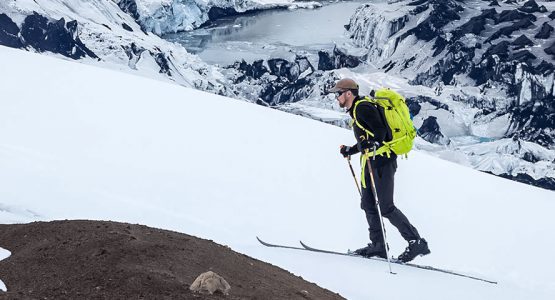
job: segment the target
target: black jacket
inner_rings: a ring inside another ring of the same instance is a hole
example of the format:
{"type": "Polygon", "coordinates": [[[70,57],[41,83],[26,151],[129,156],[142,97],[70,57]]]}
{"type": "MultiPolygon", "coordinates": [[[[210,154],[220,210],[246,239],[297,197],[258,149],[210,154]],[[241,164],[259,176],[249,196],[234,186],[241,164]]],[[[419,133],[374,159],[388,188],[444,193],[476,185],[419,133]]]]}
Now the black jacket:
{"type": "MultiPolygon", "coordinates": [[[[361,142],[362,138],[377,142],[381,145],[385,141],[390,141],[392,138],[391,130],[386,122],[385,115],[382,107],[366,102],[354,105],[359,101],[365,98],[359,96],[355,98],[352,106],[348,111],[352,119],[354,119],[354,108],[356,107],[357,111],[356,112],[357,120],[361,126],[374,134],[374,137],[367,137],[367,133],[355,124],[353,124],[353,130],[357,143],[351,147],[351,151],[350,155],[361,152],[359,144],[361,142]]],[[[387,155],[377,155],[375,159],[372,162],[373,167],[378,168],[388,163],[396,161],[397,155],[391,151],[389,158],[387,155]]]]}

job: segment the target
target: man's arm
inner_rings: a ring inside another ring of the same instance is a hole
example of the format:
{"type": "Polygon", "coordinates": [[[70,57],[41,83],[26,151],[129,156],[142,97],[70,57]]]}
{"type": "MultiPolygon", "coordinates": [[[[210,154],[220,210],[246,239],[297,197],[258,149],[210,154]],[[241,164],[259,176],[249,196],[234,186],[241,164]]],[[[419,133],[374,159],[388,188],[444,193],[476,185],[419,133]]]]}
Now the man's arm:
{"type": "Polygon", "coordinates": [[[359,153],[358,144],[358,143],[351,146],[341,145],[340,148],[340,153],[345,157],[351,156],[355,154],[359,153]]]}
{"type": "Polygon", "coordinates": [[[381,115],[376,107],[370,104],[361,104],[363,105],[358,105],[356,113],[358,123],[363,127],[375,135],[368,138],[373,142],[377,142],[382,144],[386,138],[387,134],[387,126],[381,115]]]}

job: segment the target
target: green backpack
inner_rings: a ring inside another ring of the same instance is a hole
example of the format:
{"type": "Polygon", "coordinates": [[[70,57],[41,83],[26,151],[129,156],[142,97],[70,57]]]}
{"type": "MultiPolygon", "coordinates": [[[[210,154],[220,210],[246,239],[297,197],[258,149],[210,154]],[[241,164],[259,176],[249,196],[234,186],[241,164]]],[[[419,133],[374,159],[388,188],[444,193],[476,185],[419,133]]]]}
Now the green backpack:
{"type": "MultiPolygon", "coordinates": [[[[373,98],[366,97],[364,100],[357,102],[357,104],[363,101],[366,101],[383,108],[386,120],[391,130],[392,136],[392,140],[384,143],[385,144],[376,151],[377,156],[385,153],[388,157],[391,151],[398,155],[405,155],[412,149],[414,139],[417,134],[407,105],[404,98],[398,93],[388,88],[383,88],[375,91],[373,98]]],[[[375,136],[371,132],[361,126],[357,120],[355,114],[355,124],[371,136],[375,136]]],[[[356,106],[354,110],[356,113],[356,106]]]]}

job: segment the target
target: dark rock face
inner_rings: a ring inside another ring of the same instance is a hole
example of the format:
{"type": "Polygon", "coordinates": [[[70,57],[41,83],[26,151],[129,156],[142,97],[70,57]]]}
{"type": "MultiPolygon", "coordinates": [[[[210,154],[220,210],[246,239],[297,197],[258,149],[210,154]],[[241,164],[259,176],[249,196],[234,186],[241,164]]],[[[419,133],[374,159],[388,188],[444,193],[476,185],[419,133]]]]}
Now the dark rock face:
{"type": "MultiPolygon", "coordinates": [[[[555,190],[555,178],[548,178],[550,177],[541,178],[537,180],[532,177],[528,174],[520,173],[515,176],[508,174],[503,173],[505,174],[502,174],[496,175],[504,178],[512,180],[531,185],[539,187],[550,190],[555,190]]],[[[485,172],[494,175],[496,174],[494,174],[490,172],[485,172]]]]}
{"type": "MultiPolygon", "coordinates": [[[[425,5],[420,5],[418,6],[409,13],[412,15],[417,15],[425,11],[429,8],[429,5],[427,4],[423,4],[425,5]]],[[[426,2],[428,1],[424,1],[422,2],[426,2]]]]}
{"type": "Polygon", "coordinates": [[[319,51],[318,54],[319,55],[318,70],[332,70],[342,68],[344,67],[351,68],[357,67],[358,65],[367,60],[367,55],[359,56],[350,55],[345,52],[337,47],[334,47],[333,51],[330,53],[326,51],[319,51]]]}
{"type": "Polygon", "coordinates": [[[510,134],[517,134],[524,140],[534,141],[534,142],[547,147],[553,143],[552,129],[555,128],[555,100],[552,95],[547,95],[544,90],[544,101],[529,102],[524,105],[514,107],[511,112],[512,116],[510,128],[510,134]]]}
{"type": "MultiPolygon", "coordinates": [[[[20,30],[17,26],[9,17],[4,14],[0,14],[0,45],[18,48],[30,47],[40,52],[48,51],[54,53],[60,54],[73,59],[79,59],[87,56],[98,59],[97,55],[87,48],[79,38],[77,32],[78,25],[77,21],[71,21],[66,23],[63,18],[56,21],[50,21],[46,18],[36,13],[25,18],[20,30]]],[[[170,69],[171,62],[169,58],[160,51],[149,51],[152,56],[160,67],[160,72],[172,76],[170,69]]],[[[139,47],[134,43],[128,46],[122,46],[129,58],[129,64],[133,69],[135,64],[139,61],[141,55],[146,49],[139,47]]],[[[132,5],[135,1],[122,1],[119,5],[132,5]]],[[[125,23],[121,25],[128,30],[132,31],[131,27],[125,23]]]]}
{"type": "Polygon", "coordinates": [[[130,26],[125,23],[123,23],[122,26],[125,30],[132,32],[133,32],[133,30],[130,26]]]}
{"type": "Polygon", "coordinates": [[[210,20],[215,20],[223,17],[235,15],[237,14],[237,12],[234,8],[228,7],[230,8],[225,8],[213,7],[208,11],[208,16],[210,20]]]}
{"type": "Polygon", "coordinates": [[[421,106],[417,100],[413,98],[406,98],[406,102],[411,116],[417,116],[421,109],[421,106]]]}
{"type": "Polygon", "coordinates": [[[453,82],[454,75],[462,73],[466,73],[472,70],[473,66],[472,62],[475,54],[475,47],[469,47],[461,42],[455,42],[447,47],[448,50],[444,57],[437,62],[427,73],[418,74],[415,79],[410,82],[413,84],[420,84],[428,86],[432,86],[435,81],[438,80],[445,84],[452,84],[453,82]]]}
{"type": "Polygon", "coordinates": [[[506,41],[503,41],[499,43],[494,45],[493,45],[489,48],[486,51],[483,55],[482,58],[490,57],[494,55],[498,56],[502,59],[507,59],[509,56],[509,48],[510,42],[506,41]]]}
{"type": "MultiPolygon", "coordinates": [[[[552,75],[555,71],[553,63],[544,61],[533,46],[539,44],[528,35],[531,28],[537,26],[538,33],[534,38],[549,39],[554,27],[546,21],[540,26],[534,23],[538,19],[533,13],[541,12],[542,8],[536,6],[532,0],[523,5],[524,9],[505,10],[499,13],[492,9],[487,9],[477,16],[450,32],[448,38],[446,33],[440,33],[434,44],[434,56],[442,55],[435,64],[425,72],[417,74],[411,82],[432,87],[439,83],[446,84],[458,84],[455,80],[456,76],[464,75],[474,80],[476,85],[484,90],[492,87],[501,88],[506,92],[507,96],[517,100],[506,103],[510,106],[501,108],[506,111],[518,107],[519,103],[529,101],[536,106],[550,108],[552,104],[551,96],[553,88],[552,75]],[[491,27],[492,23],[496,25],[503,24],[490,35],[484,29],[488,23],[491,27]],[[476,38],[474,43],[460,43],[466,34],[471,34],[476,38]],[[488,46],[479,57],[475,55],[483,46],[488,46]],[[527,99],[519,99],[523,94],[527,99]],[[522,94],[524,87],[528,91],[522,94]],[[496,42],[497,38],[502,41],[496,42]]],[[[555,112],[551,109],[546,109],[543,116],[534,116],[536,122],[528,123],[533,125],[524,139],[534,142],[536,138],[544,140],[547,144],[555,142],[555,134],[543,129],[547,127],[555,112]]],[[[522,119],[526,113],[537,115],[540,109],[518,108],[523,111],[523,116],[515,115],[513,121],[513,127],[516,131],[523,130],[527,120],[522,119]]],[[[471,103],[474,107],[483,107],[485,113],[495,112],[499,107],[491,106],[491,102],[481,101],[485,104],[471,103]]],[[[544,51],[555,58],[555,42],[549,42],[544,51]]]]}
{"type": "Polygon", "coordinates": [[[526,13],[516,10],[503,10],[497,17],[496,24],[502,23],[505,22],[510,22],[524,20],[536,21],[536,17],[534,15],[526,13]]]}
{"type": "Polygon", "coordinates": [[[397,63],[397,62],[392,60],[390,61],[381,68],[386,72],[386,73],[390,71],[390,70],[394,68],[397,63]]]}
{"type": "Polygon", "coordinates": [[[519,30],[528,28],[534,25],[531,20],[527,19],[523,19],[516,22],[511,25],[501,28],[487,39],[486,42],[490,42],[503,36],[510,38],[513,33],[514,32],[519,30]]]}
{"type": "Polygon", "coordinates": [[[129,59],[131,60],[135,57],[139,57],[143,51],[144,52],[146,50],[145,48],[138,46],[134,43],[130,43],[132,44],[128,46],[122,46],[122,47],[125,51],[129,59]]]}
{"type": "Polygon", "coordinates": [[[152,53],[156,62],[160,68],[159,73],[163,73],[166,74],[171,77],[172,75],[170,69],[170,62],[169,60],[164,53],[160,52],[156,53],[152,53]]]}
{"type": "Polygon", "coordinates": [[[19,33],[20,31],[18,27],[8,16],[4,14],[0,14],[0,45],[2,45],[14,48],[23,48],[24,46],[22,42],[19,37],[19,33]]]}
{"type": "Polygon", "coordinates": [[[66,22],[63,18],[57,21],[51,22],[46,18],[36,13],[26,17],[20,30],[17,26],[9,17],[4,14],[0,15],[0,44],[11,47],[20,48],[31,47],[40,52],[48,51],[53,53],[57,53],[73,59],[77,59],[88,56],[94,58],[98,58],[95,54],[82,43],[77,34],[77,29],[78,23],[75,21],[66,22]]]}
{"type": "Polygon", "coordinates": [[[136,20],[138,20],[140,16],[137,9],[137,5],[135,1],[136,0],[120,0],[118,4],[118,5],[122,11],[130,15],[136,20]]]}
{"type": "Polygon", "coordinates": [[[460,18],[459,12],[463,11],[463,9],[456,1],[434,0],[430,0],[428,4],[434,7],[434,8],[426,19],[415,27],[407,31],[403,37],[414,34],[419,40],[430,41],[440,35],[442,28],[450,22],[454,20],[459,20],[460,18]]]}
{"type": "Polygon", "coordinates": [[[418,129],[418,133],[422,138],[431,143],[444,145],[449,144],[449,139],[447,138],[441,133],[439,124],[437,122],[437,118],[433,116],[429,116],[423,123],[422,126],[418,129]]]}
{"type": "Polygon", "coordinates": [[[520,7],[519,10],[528,13],[540,12],[540,6],[533,0],[529,0],[520,7]]]}
{"type": "Polygon", "coordinates": [[[515,40],[510,44],[514,46],[514,49],[519,49],[523,48],[527,46],[532,46],[534,43],[528,38],[524,35],[522,35],[515,40]]]}
{"type": "Polygon", "coordinates": [[[242,61],[235,64],[234,67],[238,70],[242,71],[243,75],[237,80],[241,81],[247,78],[260,79],[265,73],[269,73],[269,72],[265,65],[263,60],[260,60],[254,61],[252,65],[242,60],[242,61]]]}
{"type": "Polygon", "coordinates": [[[546,22],[544,23],[543,23],[541,28],[540,31],[533,37],[540,39],[547,39],[550,37],[551,33],[554,29],[553,27],[546,22]]]}
{"type": "MultiPolygon", "coordinates": [[[[118,5],[122,11],[126,13],[134,18],[134,20],[139,21],[140,17],[139,13],[138,12],[137,5],[135,0],[119,0],[118,5]]],[[[137,22],[140,26],[142,31],[147,35],[147,31],[141,23],[142,22],[137,22]]],[[[123,24],[124,29],[129,30],[127,31],[132,31],[130,27],[126,24],[123,24]]]]}
{"type": "Polygon", "coordinates": [[[307,58],[303,56],[296,56],[294,60],[290,61],[280,58],[274,58],[267,61],[258,60],[250,64],[244,61],[238,62],[227,68],[238,70],[240,75],[235,78],[235,84],[245,84],[249,86],[256,86],[258,91],[256,97],[255,102],[261,105],[270,106],[274,106],[286,103],[296,102],[306,98],[311,92],[315,84],[314,77],[320,75],[315,73],[315,69],[307,58]]]}
{"type": "Polygon", "coordinates": [[[544,49],[544,52],[553,56],[554,60],[555,58],[555,42],[548,47],[549,48],[544,49]]]}
{"type": "Polygon", "coordinates": [[[511,59],[514,61],[524,62],[525,63],[529,63],[538,58],[529,51],[525,50],[517,52],[513,53],[512,54],[511,59]]]}
{"type": "Polygon", "coordinates": [[[51,23],[44,17],[36,13],[26,17],[21,29],[21,35],[28,45],[41,52],[45,51],[49,51],[54,53],[58,53],[73,59],[78,59],[87,56],[99,58],[81,42],[77,35],[77,21],[71,21],[67,23],[63,18],[55,22],[51,23]]]}
{"type": "Polygon", "coordinates": [[[307,71],[311,73],[315,70],[306,57],[297,56],[294,61],[290,62],[286,60],[278,58],[268,60],[267,62],[269,67],[270,74],[280,77],[284,77],[291,82],[293,82],[297,80],[301,74],[307,71]]]}
{"type": "Polygon", "coordinates": [[[297,66],[293,63],[289,63],[286,59],[276,58],[274,59],[268,59],[268,63],[270,71],[270,74],[275,75],[279,77],[285,77],[289,80],[295,80],[295,77],[298,77],[298,72],[299,71],[295,70],[297,66]]]}
{"type": "Polygon", "coordinates": [[[153,57],[155,61],[160,68],[159,73],[166,74],[171,77],[172,76],[171,67],[170,68],[171,63],[171,59],[162,52],[157,48],[152,51],[144,48],[132,42],[129,46],[126,45],[122,46],[125,52],[129,59],[129,68],[136,69],[135,65],[140,61],[142,54],[146,51],[148,51],[148,54],[153,57]]]}
{"type": "MultiPolygon", "coordinates": [[[[232,7],[228,7],[224,8],[212,6],[209,10],[207,15],[209,20],[204,24],[203,25],[211,24],[211,22],[225,17],[234,16],[257,13],[262,11],[264,10],[258,9],[256,9],[248,10],[244,12],[239,12],[232,7]]],[[[275,8],[275,10],[285,9],[287,8],[275,8]]]]}
{"type": "Polygon", "coordinates": [[[413,116],[417,115],[421,107],[419,103],[428,103],[435,107],[437,109],[442,109],[447,111],[451,111],[448,105],[441,102],[435,99],[425,96],[415,96],[417,97],[412,97],[406,98],[407,104],[409,107],[410,112],[413,116]],[[418,110],[412,110],[416,108],[418,108],[418,110]]]}
{"type": "Polygon", "coordinates": [[[544,76],[549,74],[550,73],[554,70],[555,70],[555,66],[551,63],[545,62],[547,61],[542,60],[540,64],[536,66],[535,70],[537,73],[538,74],[544,75],[544,76]]]}
{"type": "MultiPolygon", "coordinates": [[[[454,85],[461,94],[448,96],[453,100],[479,110],[473,117],[479,124],[493,122],[502,118],[509,118],[509,126],[503,137],[519,136],[522,140],[533,142],[552,149],[555,145],[555,100],[553,95],[555,86],[555,43],[554,28],[555,12],[549,12],[535,1],[512,1],[511,5],[502,4],[503,9],[495,9],[501,1],[487,1],[481,2],[444,0],[442,4],[432,1],[410,1],[401,3],[414,7],[403,8],[410,21],[394,38],[402,37],[401,47],[397,48],[396,41],[391,39],[386,41],[382,38],[379,42],[388,46],[389,51],[382,55],[376,45],[372,45],[368,40],[361,44],[370,50],[372,63],[377,63],[380,68],[408,78],[410,83],[435,88],[438,95],[444,85],[454,85]],[[420,54],[412,53],[412,44],[429,50],[430,42],[433,46],[432,51],[420,54]],[[449,22],[460,19],[457,23],[444,26],[449,22]]],[[[418,132],[424,138],[433,143],[444,142],[437,120],[428,117],[418,132]]],[[[423,97],[406,98],[411,114],[417,115],[423,107],[429,107],[430,100],[423,97]]],[[[357,43],[364,30],[358,28],[367,21],[363,16],[357,16],[351,23],[351,33],[357,43]]],[[[376,20],[368,30],[368,37],[387,30],[392,20],[376,20]]],[[[521,155],[523,160],[533,163],[541,158],[530,153],[521,155]]],[[[367,9],[366,16],[377,15],[372,9],[367,9]]]]}
{"type": "Polygon", "coordinates": [[[459,29],[455,30],[454,33],[456,35],[456,39],[458,39],[467,33],[471,33],[477,35],[485,29],[485,25],[488,19],[495,20],[496,11],[492,8],[493,9],[488,9],[483,11],[479,16],[473,17],[466,23],[462,25],[459,29]]]}
{"type": "MultiPolygon", "coordinates": [[[[437,56],[451,44],[455,43],[460,39],[467,34],[472,34],[477,35],[481,33],[485,28],[485,26],[489,19],[495,21],[496,21],[496,13],[495,9],[487,9],[482,12],[479,16],[473,17],[466,23],[461,26],[453,31],[453,38],[450,40],[453,42],[449,42],[441,35],[437,37],[433,47],[434,51],[433,56],[437,56]]],[[[460,46],[458,45],[453,48],[450,48],[449,52],[460,51],[457,49],[466,48],[470,48],[467,46],[460,46]]],[[[473,52],[475,49],[468,49],[467,53],[473,52]]]]}

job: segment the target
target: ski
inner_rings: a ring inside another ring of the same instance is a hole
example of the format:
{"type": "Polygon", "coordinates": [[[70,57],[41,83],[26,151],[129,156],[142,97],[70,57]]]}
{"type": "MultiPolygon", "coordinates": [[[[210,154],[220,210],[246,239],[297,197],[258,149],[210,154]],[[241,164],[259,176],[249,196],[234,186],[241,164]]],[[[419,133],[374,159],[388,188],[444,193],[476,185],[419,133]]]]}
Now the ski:
{"type": "MultiPolygon", "coordinates": [[[[282,248],[296,250],[300,250],[314,252],[325,253],[329,254],[346,256],[362,258],[384,262],[387,262],[387,259],[376,257],[367,258],[350,252],[340,252],[321,249],[316,248],[309,246],[301,241],[300,240],[301,247],[288,246],[286,245],[273,244],[263,241],[258,237],[256,237],[259,242],[263,245],[267,247],[282,248]]],[[[404,263],[395,258],[391,258],[390,261],[395,264],[409,267],[432,271],[439,272],[447,274],[466,278],[480,281],[492,284],[497,284],[497,282],[490,280],[466,274],[460,273],[455,271],[444,269],[434,267],[425,265],[420,265],[412,263],[404,263]]]]}

